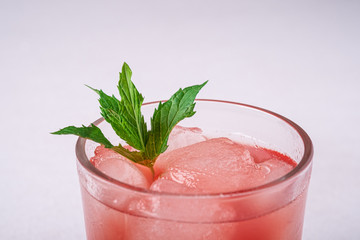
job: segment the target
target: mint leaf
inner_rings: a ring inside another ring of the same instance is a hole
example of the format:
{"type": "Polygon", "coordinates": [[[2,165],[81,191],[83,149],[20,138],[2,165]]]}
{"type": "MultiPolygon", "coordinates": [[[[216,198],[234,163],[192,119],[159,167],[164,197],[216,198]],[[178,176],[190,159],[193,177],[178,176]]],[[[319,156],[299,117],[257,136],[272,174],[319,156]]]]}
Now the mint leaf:
{"type": "Polygon", "coordinates": [[[90,139],[105,146],[107,148],[112,148],[113,146],[110,142],[103,134],[99,128],[93,124],[90,125],[92,126],[87,127],[83,125],[84,126],[80,127],[69,126],[52,133],[52,134],[61,135],[66,135],[71,134],[79,136],[88,139],[90,139]]]}
{"type": "Polygon", "coordinates": [[[142,95],[140,94],[131,80],[132,72],[129,66],[125,63],[124,63],[120,74],[120,78],[118,86],[119,93],[121,97],[122,114],[126,120],[126,126],[133,135],[133,136],[130,135],[123,139],[127,141],[130,145],[139,150],[144,152],[147,138],[147,126],[144,120],[144,118],[141,112],[141,107],[144,99],[142,95]],[[136,139],[136,144],[131,145],[126,138],[132,139],[136,139]]]}
{"type": "Polygon", "coordinates": [[[168,146],[167,143],[170,133],[175,126],[177,124],[182,120],[189,117],[193,116],[195,113],[194,109],[195,105],[194,101],[196,96],[201,89],[207,82],[207,81],[200,85],[196,85],[183,89],[179,89],[169,100],[164,103],[160,102],[157,109],[155,109],[153,117],[151,119],[151,130],[149,134],[149,138],[146,146],[145,157],[151,159],[155,159],[162,153],[166,150],[168,146]]]}
{"type": "Polygon", "coordinates": [[[129,127],[131,124],[128,119],[124,113],[124,106],[122,106],[120,101],[114,96],[109,96],[102,91],[103,90],[99,90],[89,87],[93,90],[98,93],[100,97],[99,99],[101,114],[106,121],[111,125],[115,132],[119,137],[127,142],[131,146],[137,149],[141,148],[140,141],[137,136],[137,129],[134,130],[134,127],[129,127]]]}
{"type": "Polygon", "coordinates": [[[128,65],[124,63],[120,77],[118,88],[121,98],[121,102],[114,96],[109,96],[102,91],[89,87],[100,95],[99,103],[100,103],[101,114],[108,123],[110,123],[116,134],[128,144],[138,150],[145,151],[145,147],[147,138],[147,127],[142,114],[141,113],[141,107],[144,98],[142,96],[131,81],[132,72],[128,65]]]}

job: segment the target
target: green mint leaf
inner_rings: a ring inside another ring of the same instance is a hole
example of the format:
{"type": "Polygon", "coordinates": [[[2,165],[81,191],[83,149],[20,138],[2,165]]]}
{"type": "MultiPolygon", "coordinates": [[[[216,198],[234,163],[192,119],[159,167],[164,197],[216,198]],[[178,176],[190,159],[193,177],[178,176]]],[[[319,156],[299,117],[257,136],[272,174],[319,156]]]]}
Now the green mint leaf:
{"type": "Polygon", "coordinates": [[[179,89],[169,100],[164,103],[160,102],[157,109],[155,109],[153,117],[151,119],[151,130],[149,133],[149,138],[146,146],[145,157],[149,159],[155,159],[162,153],[166,150],[168,146],[167,143],[170,133],[175,126],[177,124],[182,120],[189,117],[193,116],[195,113],[194,109],[195,105],[194,101],[198,93],[201,89],[207,82],[202,83],[204,84],[191,86],[184,89],[179,89]]]}
{"type": "Polygon", "coordinates": [[[107,148],[112,148],[113,146],[110,142],[103,134],[99,128],[93,124],[90,125],[92,126],[87,127],[83,125],[84,126],[80,127],[69,126],[52,133],[52,134],[61,135],[66,135],[71,134],[79,136],[93,141],[99,143],[103,145],[107,148]]]}
{"type": "Polygon", "coordinates": [[[123,112],[123,107],[118,99],[114,96],[110,96],[106,94],[101,90],[99,90],[89,87],[97,93],[98,93],[100,97],[99,99],[101,114],[107,122],[111,125],[115,132],[120,138],[124,140],[131,146],[137,149],[142,148],[139,140],[137,137],[137,131],[132,127],[127,127],[131,124],[126,116],[123,112]]]}
{"type": "MultiPolygon", "coordinates": [[[[126,120],[126,126],[131,134],[134,136],[128,136],[129,139],[135,138],[137,141],[136,146],[129,144],[135,148],[141,151],[145,151],[145,149],[147,138],[147,126],[144,120],[144,118],[141,112],[141,107],[144,99],[142,95],[140,94],[131,80],[132,72],[129,66],[125,63],[124,63],[120,74],[120,78],[118,86],[119,93],[121,97],[122,114],[126,120]]],[[[125,138],[124,140],[128,142],[125,138]]]]}
{"type": "Polygon", "coordinates": [[[144,98],[142,96],[131,81],[132,72],[128,65],[124,63],[120,77],[118,88],[121,98],[121,102],[114,96],[109,96],[102,91],[89,87],[100,95],[99,103],[100,103],[101,114],[108,123],[110,123],[117,135],[131,146],[140,151],[145,151],[145,147],[147,139],[147,127],[142,114],[141,113],[141,107],[144,98]]]}

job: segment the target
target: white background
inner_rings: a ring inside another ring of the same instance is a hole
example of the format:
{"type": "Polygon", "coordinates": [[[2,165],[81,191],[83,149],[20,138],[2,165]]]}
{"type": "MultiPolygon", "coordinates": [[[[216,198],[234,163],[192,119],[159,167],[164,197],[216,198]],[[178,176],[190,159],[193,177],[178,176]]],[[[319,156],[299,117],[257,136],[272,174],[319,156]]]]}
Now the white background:
{"type": "Polygon", "coordinates": [[[360,95],[360,1],[184,1],[47,1],[0,1],[0,101],[1,105],[0,146],[0,239],[85,239],[81,201],[75,163],[74,145],[77,137],[67,136],[53,136],[48,133],[68,125],[87,124],[100,117],[96,95],[83,85],[86,84],[113,94],[123,60],[133,69],[133,80],[147,101],[167,98],[178,88],[211,80],[198,97],[230,100],[260,106],[277,112],[293,120],[305,129],[313,139],[315,150],[313,174],[308,199],[303,240],[360,239],[360,153],[360,95]]]}

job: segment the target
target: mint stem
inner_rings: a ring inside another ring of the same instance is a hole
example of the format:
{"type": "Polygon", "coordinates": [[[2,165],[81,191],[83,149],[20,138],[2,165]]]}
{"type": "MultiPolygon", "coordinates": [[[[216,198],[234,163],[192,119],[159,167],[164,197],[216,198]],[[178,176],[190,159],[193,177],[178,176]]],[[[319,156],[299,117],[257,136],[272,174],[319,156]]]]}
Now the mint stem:
{"type": "Polygon", "coordinates": [[[152,166],[148,167],[150,168],[152,175],[152,180],[154,180],[155,176],[155,174],[154,167],[152,166]]]}

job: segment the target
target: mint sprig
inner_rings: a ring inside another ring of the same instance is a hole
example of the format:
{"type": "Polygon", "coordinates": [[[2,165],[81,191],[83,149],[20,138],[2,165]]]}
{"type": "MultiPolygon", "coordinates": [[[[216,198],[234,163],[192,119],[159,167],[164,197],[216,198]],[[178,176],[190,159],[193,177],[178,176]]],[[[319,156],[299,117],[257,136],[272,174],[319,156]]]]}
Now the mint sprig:
{"type": "Polygon", "coordinates": [[[128,65],[124,63],[120,74],[120,78],[118,88],[121,100],[118,100],[114,95],[110,96],[99,90],[89,87],[99,95],[99,99],[101,114],[106,121],[111,125],[117,135],[132,147],[139,151],[129,151],[120,144],[116,146],[112,145],[99,128],[92,124],[88,127],[78,127],[70,126],[51,133],[60,135],[67,134],[71,134],[92,140],[105,146],[117,152],[132,161],[147,166],[153,171],[153,166],[158,156],[167,149],[168,138],[173,128],[183,119],[193,116],[195,113],[194,109],[195,105],[194,101],[196,96],[201,89],[207,82],[207,81],[200,85],[191,86],[183,89],[179,89],[169,100],[163,103],[160,102],[151,119],[151,130],[148,130],[141,111],[141,106],[145,98],[140,94],[131,80],[132,72],[128,65]]]}

